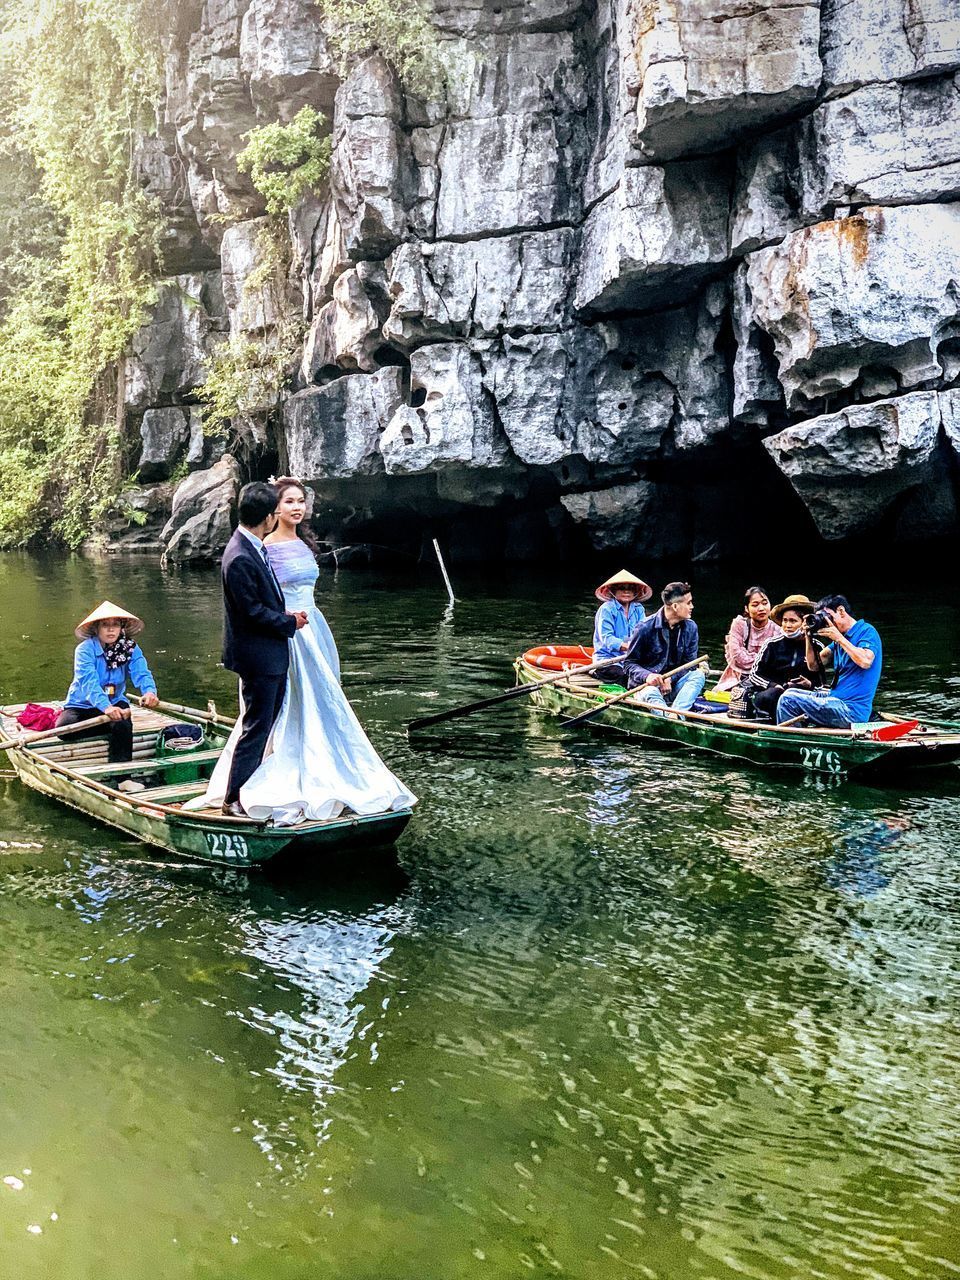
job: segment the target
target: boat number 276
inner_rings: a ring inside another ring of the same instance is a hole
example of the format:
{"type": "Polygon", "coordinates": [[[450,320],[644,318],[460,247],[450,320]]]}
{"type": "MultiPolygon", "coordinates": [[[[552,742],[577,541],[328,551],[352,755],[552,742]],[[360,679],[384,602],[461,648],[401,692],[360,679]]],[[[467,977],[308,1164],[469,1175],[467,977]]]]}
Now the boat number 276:
{"type": "Polygon", "coordinates": [[[242,835],[226,833],[211,833],[205,833],[205,839],[210,853],[213,857],[227,861],[247,861],[249,857],[247,842],[242,835]]]}
{"type": "Polygon", "coordinates": [[[803,768],[831,773],[840,773],[842,769],[841,761],[837,752],[817,747],[801,746],[801,753],[803,768]]]}

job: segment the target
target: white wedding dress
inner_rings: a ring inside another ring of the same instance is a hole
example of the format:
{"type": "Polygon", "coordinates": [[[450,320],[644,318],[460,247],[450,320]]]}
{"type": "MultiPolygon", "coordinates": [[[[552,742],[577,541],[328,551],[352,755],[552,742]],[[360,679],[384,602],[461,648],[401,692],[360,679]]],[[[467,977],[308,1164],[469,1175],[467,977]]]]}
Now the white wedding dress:
{"type": "MultiPolygon", "coordinates": [[[[247,814],[259,820],[272,819],[276,825],[291,825],[303,820],[331,819],[346,811],[367,815],[405,808],[416,803],[416,797],[388,770],[365,734],[339,683],[339,660],[331,630],[314,602],[314,587],[319,574],[315,557],[300,539],[267,545],[267,554],[282,589],[287,611],[307,611],[309,625],[297,631],[290,641],[290,662],[285,697],[261,765],[241,789],[239,801],[247,814]]],[[[242,724],[239,718],[210,778],[205,795],[183,806],[196,809],[222,805],[226,791],[234,748],[242,724]]]]}

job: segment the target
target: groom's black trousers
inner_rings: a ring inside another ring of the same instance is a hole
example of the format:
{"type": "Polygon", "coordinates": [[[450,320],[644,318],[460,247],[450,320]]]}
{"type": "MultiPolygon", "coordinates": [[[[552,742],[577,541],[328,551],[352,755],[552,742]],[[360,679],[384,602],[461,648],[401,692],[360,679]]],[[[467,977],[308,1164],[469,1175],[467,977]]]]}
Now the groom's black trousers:
{"type": "Polygon", "coordinates": [[[265,675],[241,679],[241,689],[244,706],[241,734],[235,746],[225,803],[238,801],[241,788],[260,765],[270,733],[282,706],[287,679],[285,674],[275,676],[265,675]]]}

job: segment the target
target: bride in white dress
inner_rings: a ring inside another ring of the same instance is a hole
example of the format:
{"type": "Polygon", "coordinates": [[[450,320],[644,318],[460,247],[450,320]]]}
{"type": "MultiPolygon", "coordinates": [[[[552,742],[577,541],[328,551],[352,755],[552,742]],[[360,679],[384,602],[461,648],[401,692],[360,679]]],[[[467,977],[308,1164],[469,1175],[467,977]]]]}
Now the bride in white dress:
{"type": "MultiPolygon", "coordinates": [[[[319,820],[336,817],[347,809],[362,816],[405,808],[416,803],[416,798],[388,769],[371,744],[339,684],[339,659],[331,630],[314,602],[314,588],[319,572],[314,553],[297,532],[306,512],[306,493],[297,481],[282,476],[277,482],[279,525],[265,541],[268,559],[282,589],[287,611],[306,610],[310,624],[298,630],[290,641],[290,664],[284,701],[261,764],[240,791],[240,802],[246,814],[259,820],[272,819],[276,825],[291,825],[304,819],[319,820]]],[[[234,745],[240,730],[239,717],[202,797],[183,807],[204,808],[221,805],[226,791],[234,745]]]]}

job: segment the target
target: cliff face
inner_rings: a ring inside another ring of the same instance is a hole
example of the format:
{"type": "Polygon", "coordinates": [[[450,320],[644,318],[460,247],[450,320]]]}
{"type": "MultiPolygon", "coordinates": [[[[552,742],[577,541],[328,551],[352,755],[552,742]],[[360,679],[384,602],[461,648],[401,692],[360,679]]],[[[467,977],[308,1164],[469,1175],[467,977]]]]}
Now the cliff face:
{"type": "MultiPolygon", "coordinates": [[[[743,549],[765,505],[780,530],[816,528],[824,539],[926,540],[956,529],[960,404],[960,20],[953,0],[436,0],[436,17],[449,84],[442,104],[408,97],[383,59],[367,58],[342,85],[334,74],[313,0],[182,0],[171,7],[164,131],[143,143],[143,176],[169,212],[167,263],[175,273],[128,363],[128,414],[141,425],[155,478],[186,452],[201,469],[222,451],[199,442],[190,409],[208,353],[227,332],[267,342],[291,311],[302,317],[305,334],[298,367],[279,411],[240,423],[248,457],[296,473],[315,488],[317,530],[335,544],[368,540],[416,551],[425,532],[442,531],[455,556],[537,556],[565,546],[704,556],[743,549]],[[285,298],[257,283],[264,207],[235,162],[249,128],[289,118],[308,103],[334,122],[330,193],[304,199],[289,218],[290,274],[285,298]]],[[[221,533],[207,497],[192,508],[191,492],[216,493],[223,524],[239,471],[222,463],[191,478],[164,536],[173,559],[208,553],[221,533]]]]}

